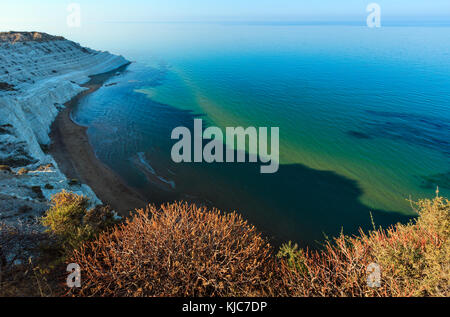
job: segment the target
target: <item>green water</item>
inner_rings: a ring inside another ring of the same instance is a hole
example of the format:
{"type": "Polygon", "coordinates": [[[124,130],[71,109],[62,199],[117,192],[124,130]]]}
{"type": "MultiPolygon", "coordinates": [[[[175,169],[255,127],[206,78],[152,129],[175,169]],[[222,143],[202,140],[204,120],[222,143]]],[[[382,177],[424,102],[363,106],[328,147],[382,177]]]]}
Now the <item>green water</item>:
{"type": "Polygon", "coordinates": [[[450,29],[446,27],[387,27],[376,30],[354,26],[144,25],[145,33],[153,36],[143,44],[131,43],[122,54],[135,61],[125,73],[110,79],[118,85],[106,87],[83,99],[74,115],[75,121],[89,126],[88,133],[97,156],[156,203],[181,199],[204,201],[227,211],[236,210],[270,236],[280,241],[290,239],[309,245],[323,237],[323,233],[335,236],[342,228],[349,233],[357,232],[358,227],[371,228],[369,212],[373,211],[376,223],[384,225],[407,220],[413,213],[407,198],[432,197],[438,185],[442,194],[450,192],[450,29]],[[170,162],[170,148],[176,142],[170,139],[170,131],[177,126],[192,126],[193,117],[201,117],[208,124],[223,128],[233,126],[280,127],[280,171],[273,175],[259,175],[259,164],[191,164],[170,162]]]}

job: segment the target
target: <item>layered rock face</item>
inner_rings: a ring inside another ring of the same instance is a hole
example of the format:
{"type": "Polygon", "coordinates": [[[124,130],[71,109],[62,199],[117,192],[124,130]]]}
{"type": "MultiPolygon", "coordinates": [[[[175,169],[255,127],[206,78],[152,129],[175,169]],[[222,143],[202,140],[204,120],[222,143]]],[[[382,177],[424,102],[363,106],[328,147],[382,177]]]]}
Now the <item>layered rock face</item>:
{"type": "Polygon", "coordinates": [[[99,203],[98,199],[89,187],[69,180],[60,172],[54,159],[44,151],[50,143],[49,134],[51,125],[63,104],[85,89],[81,85],[89,80],[88,76],[108,72],[128,63],[123,57],[82,47],[78,44],[63,38],[35,32],[8,32],[0,34],[0,221],[15,222],[19,219],[27,220],[36,216],[46,209],[51,195],[64,189],[91,197],[94,202],[99,203]]]}

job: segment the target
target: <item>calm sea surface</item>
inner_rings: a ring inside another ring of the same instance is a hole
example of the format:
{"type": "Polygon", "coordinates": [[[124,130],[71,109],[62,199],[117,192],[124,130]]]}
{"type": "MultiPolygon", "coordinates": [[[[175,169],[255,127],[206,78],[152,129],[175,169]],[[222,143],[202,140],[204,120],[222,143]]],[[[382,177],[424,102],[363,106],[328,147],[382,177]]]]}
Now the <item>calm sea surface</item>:
{"type": "Polygon", "coordinates": [[[358,227],[371,228],[370,211],[378,226],[406,220],[414,214],[407,199],[433,196],[437,186],[444,195],[450,195],[450,27],[385,27],[374,29],[358,26],[329,26],[217,24],[111,24],[111,34],[102,34],[92,31],[90,40],[83,44],[121,54],[133,62],[125,72],[110,79],[105,87],[83,99],[73,114],[75,122],[89,127],[88,135],[98,157],[127,181],[157,203],[176,200],[204,201],[225,211],[237,211],[276,241],[294,240],[304,245],[314,245],[314,241],[340,232],[355,233],[358,227]],[[280,168],[277,174],[259,174],[259,164],[227,164],[173,163],[170,157],[172,128],[179,126],[192,127],[193,118],[202,118],[206,126],[275,126],[280,128],[280,168]]]}

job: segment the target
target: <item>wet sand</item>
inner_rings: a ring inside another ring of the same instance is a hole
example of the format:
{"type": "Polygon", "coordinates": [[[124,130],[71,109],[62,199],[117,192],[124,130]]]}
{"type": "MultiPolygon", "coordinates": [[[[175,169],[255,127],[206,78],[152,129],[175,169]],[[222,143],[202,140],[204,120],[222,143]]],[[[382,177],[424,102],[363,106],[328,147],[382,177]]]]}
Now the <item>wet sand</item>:
{"type": "Polygon", "coordinates": [[[129,186],[115,173],[105,165],[96,157],[88,138],[87,133],[87,128],[75,124],[71,119],[70,114],[73,109],[81,98],[99,89],[107,79],[114,75],[118,71],[115,71],[101,75],[93,76],[91,80],[83,86],[89,89],[84,91],[65,104],[65,109],[61,110],[52,126],[50,135],[52,142],[49,153],[53,156],[59,166],[60,170],[70,179],[76,179],[82,183],[90,186],[97,196],[104,204],[108,204],[122,216],[127,216],[130,212],[148,205],[148,201],[140,194],[129,186]]]}

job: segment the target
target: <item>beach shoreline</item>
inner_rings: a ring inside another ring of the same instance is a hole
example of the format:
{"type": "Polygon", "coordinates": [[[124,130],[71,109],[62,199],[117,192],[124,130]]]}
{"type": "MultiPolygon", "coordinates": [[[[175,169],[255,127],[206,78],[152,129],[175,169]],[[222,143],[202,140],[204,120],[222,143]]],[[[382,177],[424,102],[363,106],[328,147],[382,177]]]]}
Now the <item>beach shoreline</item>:
{"type": "Polygon", "coordinates": [[[95,154],[87,134],[87,128],[76,124],[71,118],[71,113],[81,98],[96,91],[103,86],[104,82],[112,76],[118,71],[125,68],[127,65],[106,73],[92,76],[90,81],[82,85],[86,89],[64,104],[65,108],[60,111],[57,116],[51,127],[50,138],[52,142],[49,149],[49,153],[57,163],[61,171],[70,179],[76,180],[80,183],[88,185],[103,203],[112,207],[120,216],[127,216],[136,209],[140,209],[148,205],[148,201],[136,190],[127,185],[124,180],[98,159],[95,154]]]}

